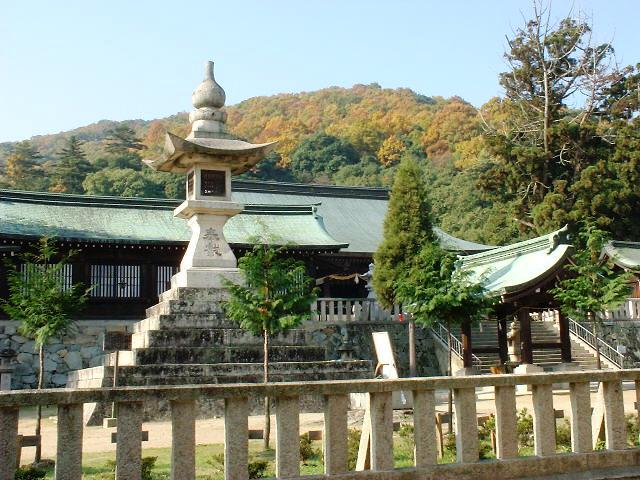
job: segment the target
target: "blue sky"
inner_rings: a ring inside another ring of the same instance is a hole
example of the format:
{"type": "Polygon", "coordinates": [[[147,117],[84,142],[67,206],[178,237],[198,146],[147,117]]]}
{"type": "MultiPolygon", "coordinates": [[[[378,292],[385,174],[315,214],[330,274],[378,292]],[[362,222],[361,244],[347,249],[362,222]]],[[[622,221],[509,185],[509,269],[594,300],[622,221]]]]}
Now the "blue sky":
{"type": "MultiPolygon", "coordinates": [[[[156,118],[191,109],[190,94],[202,77],[203,62],[209,58],[216,62],[216,77],[227,93],[227,105],[252,97],[284,92],[308,91],[334,85],[349,87],[357,83],[377,82],[386,88],[408,87],[424,95],[460,96],[478,106],[500,92],[497,75],[506,68],[503,59],[505,37],[521,24],[532,8],[529,0],[448,0],[444,1],[394,0],[241,0],[189,2],[107,0],[101,1],[4,1],[0,17],[0,141],[24,139],[38,134],[54,133],[106,119],[156,118]]],[[[592,16],[597,41],[613,41],[620,64],[640,62],[640,38],[638,31],[640,4],[637,0],[554,0],[553,11],[559,16],[574,6],[592,16]]]]}

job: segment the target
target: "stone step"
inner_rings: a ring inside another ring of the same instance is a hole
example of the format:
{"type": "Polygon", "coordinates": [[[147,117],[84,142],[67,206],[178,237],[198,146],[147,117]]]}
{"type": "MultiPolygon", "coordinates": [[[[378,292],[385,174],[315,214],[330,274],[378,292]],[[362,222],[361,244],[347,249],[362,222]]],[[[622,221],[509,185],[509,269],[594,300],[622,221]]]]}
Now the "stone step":
{"type": "MultiPolygon", "coordinates": [[[[146,331],[132,334],[132,349],[136,349],[152,347],[213,347],[223,345],[263,345],[263,337],[241,329],[237,326],[233,328],[180,328],[146,331]]],[[[301,329],[295,329],[290,331],[285,335],[279,335],[269,339],[272,345],[307,345],[306,331],[301,329]]]]}
{"type": "MultiPolygon", "coordinates": [[[[242,363],[250,363],[261,362],[263,358],[262,345],[245,345],[243,346],[192,347],[164,347],[137,349],[133,351],[132,363],[126,363],[121,355],[120,365],[144,365],[170,363],[180,364],[223,363],[237,362],[242,363]]],[[[325,348],[316,346],[272,346],[269,351],[269,359],[275,361],[292,361],[313,362],[325,360],[325,348]]]]}
{"type": "Polygon", "coordinates": [[[159,303],[146,309],[146,316],[148,317],[165,314],[224,314],[224,302],[220,301],[202,302],[195,302],[195,303],[176,300],[167,300],[159,303]]]}
{"type": "Polygon", "coordinates": [[[160,330],[166,330],[178,328],[239,328],[238,324],[229,320],[221,313],[211,313],[207,314],[190,314],[156,315],[150,316],[133,325],[133,333],[139,333],[160,330]]]}
{"type": "Polygon", "coordinates": [[[162,293],[159,297],[160,302],[172,300],[189,303],[202,302],[224,302],[228,297],[227,289],[219,288],[198,288],[176,287],[162,293]]]}

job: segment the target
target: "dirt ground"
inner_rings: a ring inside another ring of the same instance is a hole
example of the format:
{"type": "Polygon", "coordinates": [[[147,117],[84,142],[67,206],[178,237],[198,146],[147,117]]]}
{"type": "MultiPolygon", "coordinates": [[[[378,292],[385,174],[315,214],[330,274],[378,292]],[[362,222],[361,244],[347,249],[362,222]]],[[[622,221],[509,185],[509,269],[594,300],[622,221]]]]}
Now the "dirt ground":
{"type": "MultiPolygon", "coordinates": [[[[115,444],[111,444],[111,434],[116,428],[108,429],[97,427],[85,427],[84,436],[83,452],[102,452],[115,451],[115,444]]],[[[209,444],[224,443],[224,427],[222,418],[196,420],[196,444],[209,444]]],[[[165,448],[171,446],[171,421],[145,422],[142,429],[149,432],[149,440],[143,443],[143,448],[165,448]]],[[[44,419],[42,428],[43,440],[43,458],[55,458],[57,425],[54,408],[46,408],[43,414],[44,419]]],[[[487,415],[495,412],[493,389],[477,389],[477,415],[487,415]]],[[[303,413],[300,417],[300,433],[312,430],[323,430],[323,417],[321,413],[303,413]]],[[[35,425],[35,411],[31,409],[20,413],[19,434],[30,435],[34,433],[35,425]]],[[[568,390],[554,390],[554,409],[564,411],[565,418],[570,418],[571,410],[568,390]]],[[[636,399],[635,386],[631,383],[626,385],[624,391],[625,413],[635,413],[634,403],[636,399]]],[[[532,411],[531,394],[526,392],[517,394],[516,400],[517,408],[525,408],[532,411]]],[[[363,414],[362,410],[349,411],[349,427],[360,428],[363,414]]],[[[447,412],[447,393],[438,391],[437,396],[437,411],[447,412]]],[[[263,425],[263,417],[253,415],[249,420],[249,429],[261,429],[263,425]]],[[[33,459],[34,448],[23,448],[22,464],[30,463],[33,459]]],[[[597,402],[597,391],[592,387],[592,406],[597,402]]],[[[272,418],[272,435],[275,435],[275,418],[272,418]]],[[[401,418],[411,421],[410,415],[401,418]]]]}

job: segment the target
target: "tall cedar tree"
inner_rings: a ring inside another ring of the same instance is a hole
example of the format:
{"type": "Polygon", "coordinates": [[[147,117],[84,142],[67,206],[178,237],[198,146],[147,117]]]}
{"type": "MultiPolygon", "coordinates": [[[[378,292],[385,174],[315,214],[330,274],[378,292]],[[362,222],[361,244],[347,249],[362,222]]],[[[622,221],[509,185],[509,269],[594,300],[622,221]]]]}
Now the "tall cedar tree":
{"type": "MultiPolygon", "coordinates": [[[[306,268],[303,262],[285,257],[285,248],[276,248],[266,244],[258,244],[238,261],[238,266],[244,276],[245,284],[236,284],[226,281],[230,296],[224,308],[229,318],[239,323],[242,328],[263,337],[263,379],[265,383],[269,381],[269,347],[270,337],[282,333],[297,326],[310,317],[310,306],[316,299],[317,291],[313,286],[313,281],[306,273],[306,268]]],[[[270,421],[270,408],[269,399],[265,397],[265,414],[264,447],[269,449],[270,421]]]]}
{"type": "Polygon", "coordinates": [[[91,164],[88,161],[82,147],[84,142],[80,141],[75,136],[71,136],[67,141],[66,145],[62,148],[58,154],[58,161],[54,168],[53,178],[53,184],[49,190],[61,193],[83,193],[84,191],[82,184],[85,178],[92,170],[91,164]]]}
{"type": "MultiPolygon", "coordinates": [[[[8,299],[0,299],[0,306],[12,320],[20,322],[19,330],[22,335],[33,339],[38,348],[39,362],[38,389],[44,388],[44,346],[51,338],[65,335],[73,325],[73,316],[79,312],[86,300],[89,291],[79,283],[65,289],[63,282],[63,269],[69,264],[74,252],[64,255],[60,255],[52,240],[47,238],[42,238],[37,251],[23,253],[18,256],[18,262],[6,262],[9,291],[8,299]]],[[[37,409],[36,435],[40,435],[41,423],[41,407],[37,409]]],[[[41,446],[37,445],[35,462],[39,462],[41,458],[41,446]]]]}
{"type": "Polygon", "coordinates": [[[568,272],[568,277],[560,281],[556,288],[552,289],[551,293],[560,304],[563,311],[579,320],[586,319],[592,323],[594,334],[596,338],[596,351],[597,369],[601,368],[599,341],[599,332],[602,322],[601,314],[605,310],[619,305],[627,298],[631,291],[631,274],[615,267],[612,259],[601,254],[608,240],[608,233],[591,224],[587,224],[579,233],[576,248],[571,261],[565,268],[568,272]]]}
{"type": "Polygon", "coordinates": [[[438,242],[432,228],[431,209],[427,194],[427,187],[423,172],[414,156],[406,156],[398,167],[390,195],[389,204],[384,223],[384,235],[383,240],[374,255],[375,266],[373,280],[374,289],[381,304],[388,308],[397,302],[397,287],[414,264],[418,255],[425,244],[438,242]]]}

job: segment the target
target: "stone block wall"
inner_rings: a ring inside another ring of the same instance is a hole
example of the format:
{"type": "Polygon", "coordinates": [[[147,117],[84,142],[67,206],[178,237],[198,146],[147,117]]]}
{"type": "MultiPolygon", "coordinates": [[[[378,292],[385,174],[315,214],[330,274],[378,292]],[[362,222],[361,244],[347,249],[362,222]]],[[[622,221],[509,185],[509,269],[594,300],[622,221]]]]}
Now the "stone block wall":
{"type": "Polygon", "coordinates": [[[601,336],[604,341],[615,348],[618,344],[626,347],[625,362],[624,368],[636,368],[640,367],[640,322],[630,321],[618,321],[603,325],[601,331],[601,336]]]}
{"type": "MultiPolygon", "coordinates": [[[[310,332],[310,341],[314,344],[327,346],[327,359],[331,360],[340,358],[339,348],[342,344],[345,334],[354,346],[354,359],[371,360],[375,366],[377,361],[372,336],[372,332],[383,331],[388,331],[398,366],[400,377],[405,377],[409,375],[409,359],[408,324],[400,322],[387,322],[375,323],[371,322],[325,323],[310,321],[305,324],[305,328],[310,332]]],[[[416,367],[418,376],[440,375],[440,369],[436,355],[433,340],[428,331],[417,325],[415,329],[416,353],[416,367]]]]}
{"type": "MultiPolygon", "coordinates": [[[[44,361],[45,375],[45,387],[65,387],[67,379],[67,373],[74,370],[101,365],[102,361],[104,331],[123,330],[134,322],[117,320],[107,321],[77,321],[73,332],[62,338],[53,338],[45,347],[45,357],[44,361]]],[[[12,376],[12,389],[23,389],[36,388],[39,369],[39,361],[38,350],[33,341],[19,334],[18,329],[19,323],[10,321],[0,321],[0,349],[10,348],[18,352],[12,376]]]]}

